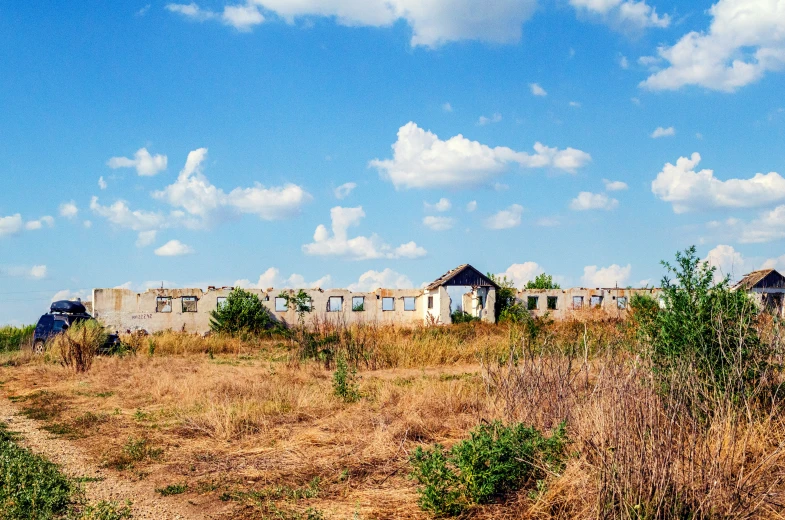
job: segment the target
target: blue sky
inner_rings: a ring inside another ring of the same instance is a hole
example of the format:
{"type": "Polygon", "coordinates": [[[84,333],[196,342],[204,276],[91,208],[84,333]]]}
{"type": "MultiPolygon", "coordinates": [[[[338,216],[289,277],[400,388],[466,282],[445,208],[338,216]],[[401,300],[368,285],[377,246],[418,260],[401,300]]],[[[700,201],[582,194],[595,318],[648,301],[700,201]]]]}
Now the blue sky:
{"type": "Polygon", "coordinates": [[[656,284],[663,273],[659,261],[690,245],[734,278],[761,266],[785,267],[785,0],[728,0],[683,3],[661,0],[499,0],[489,5],[468,0],[206,0],[200,3],[134,2],[4,3],[0,12],[0,323],[32,323],[55,296],[87,296],[93,287],[205,286],[218,285],[374,288],[417,286],[462,263],[509,276],[521,284],[543,270],[572,286],[656,284]]]}

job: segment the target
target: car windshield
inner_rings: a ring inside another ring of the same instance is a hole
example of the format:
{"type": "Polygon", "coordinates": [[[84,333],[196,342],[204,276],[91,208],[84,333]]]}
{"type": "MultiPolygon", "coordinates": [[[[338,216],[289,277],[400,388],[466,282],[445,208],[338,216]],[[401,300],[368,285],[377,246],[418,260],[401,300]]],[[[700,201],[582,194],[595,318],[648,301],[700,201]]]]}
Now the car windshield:
{"type": "Polygon", "coordinates": [[[53,332],[61,332],[67,328],[68,328],[68,325],[66,321],[62,320],[55,320],[52,328],[53,332]]]}

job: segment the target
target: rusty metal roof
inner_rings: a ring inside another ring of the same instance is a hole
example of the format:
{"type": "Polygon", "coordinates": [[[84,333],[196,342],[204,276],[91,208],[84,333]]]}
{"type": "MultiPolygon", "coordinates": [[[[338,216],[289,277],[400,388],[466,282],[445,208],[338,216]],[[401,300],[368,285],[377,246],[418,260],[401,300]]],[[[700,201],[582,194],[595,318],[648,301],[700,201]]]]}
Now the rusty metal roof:
{"type": "Polygon", "coordinates": [[[468,270],[474,271],[475,278],[483,282],[477,285],[481,286],[490,286],[498,289],[499,287],[495,282],[483,274],[478,270],[469,264],[462,264],[439,277],[426,287],[426,290],[431,290],[450,283],[449,282],[468,270]]]}
{"type": "Polygon", "coordinates": [[[754,271],[744,276],[733,288],[736,289],[749,290],[756,287],[759,284],[772,273],[776,273],[779,278],[783,278],[781,274],[774,269],[765,269],[754,271]]]}

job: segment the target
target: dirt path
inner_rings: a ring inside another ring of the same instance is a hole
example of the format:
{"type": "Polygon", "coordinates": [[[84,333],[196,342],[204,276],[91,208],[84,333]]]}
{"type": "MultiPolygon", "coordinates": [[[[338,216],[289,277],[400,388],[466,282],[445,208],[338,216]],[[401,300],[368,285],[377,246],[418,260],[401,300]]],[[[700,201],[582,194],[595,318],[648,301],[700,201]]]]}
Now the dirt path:
{"type": "Polygon", "coordinates": [[[97,478],[101,480],[84,483],[85,493],[90,502],[97,502],[102,500],[115,501],[122,504],[131,499],[133,519],[159,519],[163,520],[212,518],[202,512],[198,504],[192,502],[188,504],[180,503],[177,497],[162,497],[156,493],[151,483],[121,480],[110,470],[98,467],[84,456],[75,445],[67,440],[54,437],[39,428],[38,422],[22,416],[11,402],[4,398],[0,398],[0,421],[5,422],[10,430],[21,434],[20,444],[58,464],[68,476],[97,478]]]}

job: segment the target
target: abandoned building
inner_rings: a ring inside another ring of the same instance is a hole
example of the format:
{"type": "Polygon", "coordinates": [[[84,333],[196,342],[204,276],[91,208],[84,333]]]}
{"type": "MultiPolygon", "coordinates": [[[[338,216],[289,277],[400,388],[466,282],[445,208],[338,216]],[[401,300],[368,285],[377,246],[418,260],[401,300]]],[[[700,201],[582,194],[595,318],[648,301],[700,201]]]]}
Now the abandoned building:
{"type": "MultiPolygon", "coordinates": [[[[354,292],[343,289],[311,289],[305,291],[310,298],[311,312],[305,314],[306,325],[317,321],[340,321],[347,324],[363,322],[413,327],[424,324],[450,324],[453,311],[459,309],[485,322],[495,323],[496,294],[500,287],[491,279],[470,265],[465,264],[449,271],[422,289],[380,289],[370,292],[354,292]]],[[[229,297],[232,287],[209,287],[206,291],[201,289],[149,289],[144,294],[121,288],[93,290],[93,315],[112,330],[157,332],[169,329],[203,334],[210,330],[210,315],[229,297]]],[[[618,288],[521,289],[517,291],[517,298],[534,317],[548,315],[554,319],[564,319],[583,311],[600,312],[609,317],[622,318],[627,316],[632,297],[637,294],[659,299],[660,288],[618,288]]],[[[749,291],[762,306],[785,318],[785,278],[774,269],[749,273],[733,288],[749,291]]],[[[287,324],[295,324],[298,318],[295,310],[288,308],[286,299],[279,296],[283,292],[294,295],[295,289],[247,289],[259,297],[274,319],[287,324]]]]}
{"type": "Polygon", "coordinates": [[[743,290],[749,293],[760,306],[773,314],[785,318],[785,277],[774,269],[766,269],[754,271],[746,275],[734,286],[734,290],[743,290]]]}
{"type": "MultiPolygon", "coordinates": [[[[363,322],[415,326],[427,323],[440,324],[451,323],[451,299],[447,288],[462,288],[461,306],[464,311],[485,322],[495,322],[496,283],[473,267],[466,264],[453,269],[422,289],[378,289],[372,292],[354,292],[343,289],[313,289],[304,291],[310,296],[311,312],[305,314],[306,324],[319,320],[339,320],[348,324],[363,322]]],[[[210,331],[210,314],[228,298],[233,287],[210,287],[205,291],[198,289],[151,289],[141,293],[119,288],[93,290],[93,315],[112,330],[121,331],[144,330],[148,332],[162,331],[167,329],[198,333],[210,331]]],[[[257,295],[276,320],[289,324],[297,323],[296,310],[288,308],[286,299],[279,296],[283,292],[294,294],[296,290],[268,288],[247,290],[257,295]]]]}

